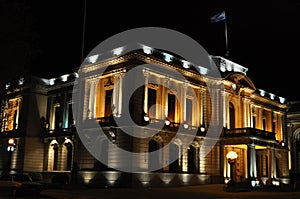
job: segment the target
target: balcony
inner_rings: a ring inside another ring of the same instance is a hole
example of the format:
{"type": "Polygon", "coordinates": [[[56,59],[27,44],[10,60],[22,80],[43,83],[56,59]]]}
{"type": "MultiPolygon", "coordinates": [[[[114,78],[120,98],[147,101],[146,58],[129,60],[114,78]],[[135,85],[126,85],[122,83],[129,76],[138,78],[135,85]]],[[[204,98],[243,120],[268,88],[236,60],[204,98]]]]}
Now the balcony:
{"type": "Polygon", "coordinates": [[[223,137],[247,137],[252,136],[265,139],[272,140],[276,140],[274,132],[270,132],[258,129],[252,128],[248,127],[250,128],[244,128],[228,129],[224,129],[223,137]]]}
{"type": "Polygon", "coordinates": [[[47,130],[47,128],[44,132],[43,138],[44,137],[51,137],[64,136],[68,136],[73,135],[77,132],[76,131],[75,125],[74,127],[68,128],[61,128],[53,130],[47,130]]]}

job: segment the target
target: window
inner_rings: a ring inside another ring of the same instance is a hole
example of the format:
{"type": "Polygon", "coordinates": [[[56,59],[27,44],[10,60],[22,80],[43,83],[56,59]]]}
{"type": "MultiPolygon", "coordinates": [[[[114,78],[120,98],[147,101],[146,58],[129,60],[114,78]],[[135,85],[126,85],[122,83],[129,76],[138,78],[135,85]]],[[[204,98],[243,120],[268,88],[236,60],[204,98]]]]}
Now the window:
{"type": "Polygon", "coordinates": [[[175,122],[175,108],[176,98],[174,94],[170,94],[169,92],[168,97],[168,120],[172,122],[175,122]]]}
{"type": "Polygon", "coordinates": [[[149,171],[158,171],[159,166],[160,168],[159,154],[157,153],[150,153],[156,151],[159,149],[159,144],[158,142],[154,140],[150,140],[148,146],[148,153],[149,151],[148,156],[149,156],[148,161],[148,167],[149,171]]]}
{"type": "Polygon", "coordinates": [[[252,118],[253,128],[256,128],[256,117],[254,115],[252,118]]]}
{"type": "Polygon", "coordinates": [[[180,171],[179,168],[179,149],[178,145],[177,145],[173,143],[171,143],[169,149],[169,172],[172,173],[176,173],[180,171]],[[174,162],[171,162],[172,161],[174,162]]]}
{"type": "Polygon", "coordinates": [[[229,106],[229,118],[230,116],[229,121],[230,119],[229,123],[230,121],[230,127],[229,125],[230,129],[234,129],[235,127],[235,111],[234,106],[230,101],[229,106]]]}
{"type": "Polygon", "coordinates": [[[148,88],[148,114],[150,118],[156,118],[156,106],[155,108],[156,102],[156,90],[154,89],[148,88]]]}
{"type": "Polygon", "coordinates": [[[2,105],[1,120],[2,118],[1,127],[1,132],[6,131],[11,131],[19,128],[19,122],[21,103],[21,99],[19,98],[13,98],[15,99],[11,99],[3,103],[5,104],[2,105]]]}
{"type": "Polygon", "coordinates": [[[111,103],[112,99],[112,95],[113,91],[111,88],[110,90],[106,90],[105,97],[105,117],[107,117],[111,116],[112,112],[112,107],[111,107],[112,105],[112,101],[111,103]]]}
{"type": "Polygon", "coordinates": [[[59,146],[55,145],[53,147],[53,170],[58,170],[58,147],[59,146]]]}
{"type": "Polygon", "coordinates": [[[196,151],[195,147],[191,146],[189,146],[188,151],[188,173],[195,173],[196,171],[196,151]]]}
{"type": "Polygon", "coordinates": [[[193,113],[192,109],[193,107],[192,100],[187,98],[186,101],[186,120],[187,124],[192,125],[192,117],[193,113]]]}
{"type": "Polygon", "coordinates": [[[266,118],[263,118],[262,123],[263,127],[262,125],[263,130],[266,130],[266,118]]]}

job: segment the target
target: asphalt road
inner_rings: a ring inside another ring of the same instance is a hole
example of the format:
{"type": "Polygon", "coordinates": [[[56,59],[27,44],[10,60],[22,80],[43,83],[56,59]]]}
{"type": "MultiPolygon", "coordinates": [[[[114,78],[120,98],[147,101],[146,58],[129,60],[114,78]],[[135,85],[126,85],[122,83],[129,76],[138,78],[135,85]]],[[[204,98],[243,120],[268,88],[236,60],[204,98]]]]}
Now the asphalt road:
{"type": "Polygon", "coordinates": [[[197,199],[201,198],[208,199],[225,199],[229,198],[233,199],[235,198],[250,199],[266,199],[270,198],[274,199],[278,198],[279,199],[285,198],[292,199],[300,199],[300,192],[272,192],[262,191],[240,192],[227,192],[223,191],[224,185],[201,185],[199,186],[180,187],[168,188],[158,188],[136,189],[111,188],[105,189],[93,189],[89,188],[73,189],[52,189],[44,190],[39,197],[28,196],[24,196],[14,197],[6,193],[0,193],[0,198],[7,199],[16,198],[20,199],[22,198],[27,199],[31,198],[40,199],[170,199],[188,199],[193,198],[197,199]]]}

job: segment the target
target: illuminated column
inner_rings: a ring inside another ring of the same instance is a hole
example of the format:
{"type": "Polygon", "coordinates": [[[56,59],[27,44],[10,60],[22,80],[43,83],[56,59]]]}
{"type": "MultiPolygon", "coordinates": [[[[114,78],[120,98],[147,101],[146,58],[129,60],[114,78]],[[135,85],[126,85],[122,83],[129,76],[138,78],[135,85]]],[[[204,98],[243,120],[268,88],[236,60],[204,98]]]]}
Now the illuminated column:
{"type": "Polygon", "coordinates": [[[187,83],[185,80],[183,87],[183,108],[182,112],[183,114],[183,122],[186,122],[186,98],[187,94],[186,96],[187,92],[187,83]]]}
{"type": "Polygon", "coordinates": [[[118,105],[118,109],[117,116],[120,116],[122,113],[122,101],[123,85],[123,78],[125,73],[120,73],[119,80],[119,94],[118,105]]]}
{"type": "Polygon", "coordinates": [[[200,103],[199,101],[200,105],[199,103],[200,109],[200,125],[204,125],[205,123],[204,114],[205,108],[204,110],[205,98],[205,90],[204,88],[200,88],[200,103]]]}
{"type": "Polygon", "coordinates": [[[94,118],[95,108],[94,104],[95,98],[95,82],[94,80],[90,80],[89,83],[90,87],[89,100],[88,118],[90,119],[94,118]]]}
{"type": "Polygon", "coordinates": [[[272,179],[276,177],[277,173],[276,175],[276,165],[275,156],[276,158],[275,153],[275,148],[273,147],[269,148],[271,149],[271,177],[272,179]]]}
{"type": "Polygon", "coordinates": [[[164,97],[163,101],[164,100],[162,104],[164,104],[165,108],[164,106],[165,111],[164,114],[164,118],[167,118],[168,116],[168,93],[169,81],[169,77],[165,77],[167,78],[164,78],[163,87],[163,93],[164,97]]]}
{"type": "Polygon", "coordinates": [[[113,75],[114,79],[114,83],[113,94],[112,98],[113,96],[112,102],[114,109],[113,107],[112,112],[113,116],[116,116],[118,113],[118,107],[119,101],[118,103],[119,99],[118,97],[119,91],[119,74],[117,73],[113,75]]]}
{"type": "Polygon", "coordinates": [[[227,121],[228,121],[227,117],[228,101],[228,94],[224,91],[222,91],[223,103],[223,115],[222,113],[223,117],[223,127],[227,128],[227,121]]]}
{"type": "Polygon", "coordinates": [[[255,145],[253,144],[249,144],[248,147],[248,161],[249,159],[248,164],[248,169],[249,167],[248,172],[249,172],[248,176],[251,178],[256,178],[257,176],[256,160],[256,156],[255,145]]]}
{"type": "Polygon", "coordinates": [[[144,72],[145,82],[144,97],[144,110],[145,114],[148,114],[148,85],[150,72],[148,70],[144,69],[143,74],[144,72]]]}

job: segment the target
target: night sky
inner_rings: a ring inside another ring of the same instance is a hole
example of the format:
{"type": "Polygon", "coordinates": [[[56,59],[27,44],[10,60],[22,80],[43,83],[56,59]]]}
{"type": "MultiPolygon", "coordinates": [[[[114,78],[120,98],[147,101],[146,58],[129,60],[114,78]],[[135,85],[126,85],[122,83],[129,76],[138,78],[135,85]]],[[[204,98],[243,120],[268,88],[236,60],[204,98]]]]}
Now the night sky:
{"type": "MultiPolygon", "coordinates": [[[[249,68],[248,75],[252,80],[256,87],[286,98],[290,100],[300,100],[300,95],[297,70],[300,66],[298,59],[299,55],[300,17],[300,2],[296,0],[274,1],[223,1],[219,0],[184,2],[174,1],[167,2],[157,1],[141,1],[137,4],[129,3],[133,1],[95,1],[87,0],[85,37],[83,58],[95,47],[104,40],[120,32],[134,28],[151,26],[169,28],[179,31],[193,38],[206,49],[209,54],[225,56],[224,22],[211,24],[209,18],[219,12],[226,10],[228,27],[229,59],[249,68]]],[[[44,0],[40,1],[22,0],[1,0],[0,6],[0,37],[1,81],[31,73],[45,78],[56,77],[69,72],[81,64],[84,0],[44,0]]]]}

